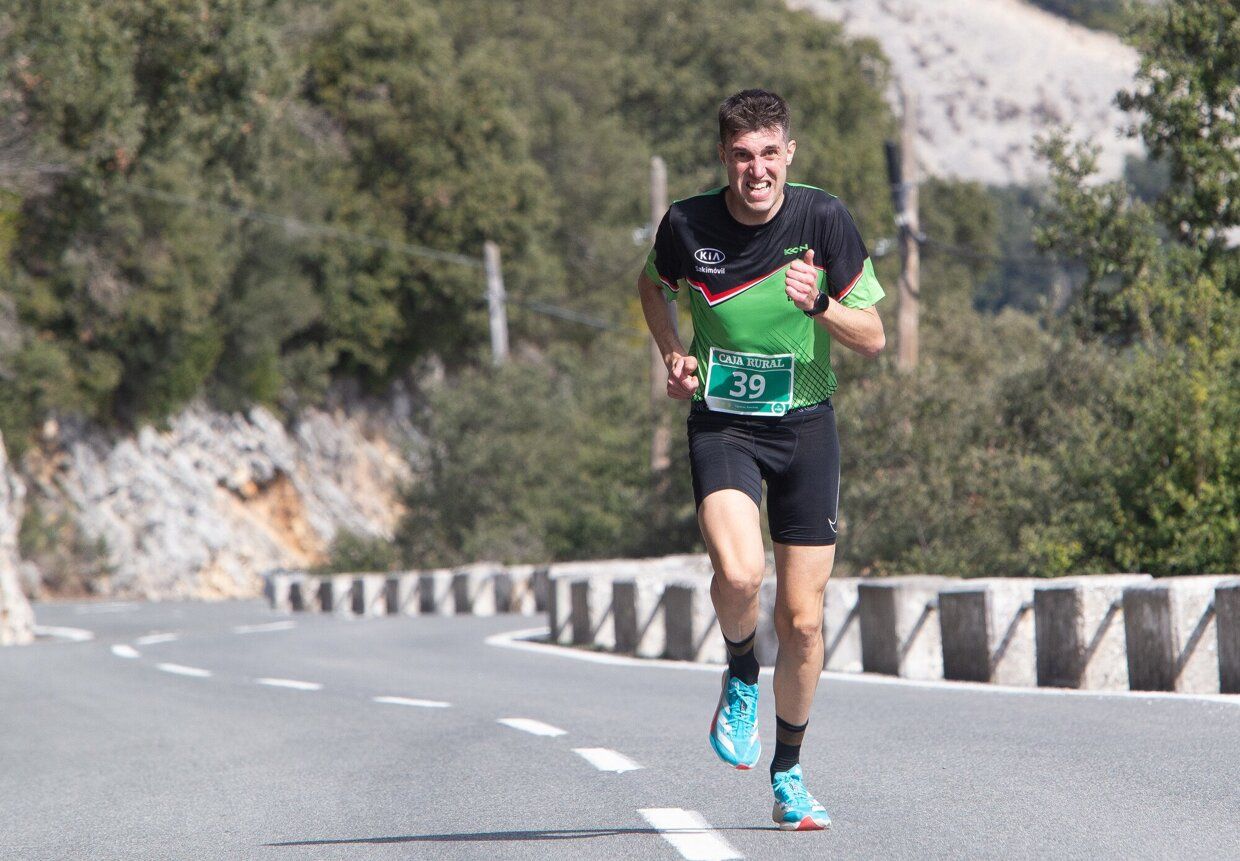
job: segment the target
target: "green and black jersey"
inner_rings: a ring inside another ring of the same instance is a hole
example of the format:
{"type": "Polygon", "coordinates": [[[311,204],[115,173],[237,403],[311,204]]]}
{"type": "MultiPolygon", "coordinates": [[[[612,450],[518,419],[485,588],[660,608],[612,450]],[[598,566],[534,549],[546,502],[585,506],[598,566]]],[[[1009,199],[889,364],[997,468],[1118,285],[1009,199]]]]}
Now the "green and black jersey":
{"type": "Polygon", "coordinates": [[[726,412],[774,415],[827,400],[838,386],[830,362],[830,337],[826,330],[796,307],[785,294],[785,273],[790,264],[812,248],[821,289],[849,308],[868,308],[884,296],[863,241],[847,209],[836,197],[810,186],[787,183],[781,208],[768,223],[752,227],[737,222],[727,210],[723,188],[674,202],[660,224],[646,266],[647,276],[662,284],[670,298],[689,292],[694,335],[691,351],[698,361],[701,383],[694,398],[726,412]]]}

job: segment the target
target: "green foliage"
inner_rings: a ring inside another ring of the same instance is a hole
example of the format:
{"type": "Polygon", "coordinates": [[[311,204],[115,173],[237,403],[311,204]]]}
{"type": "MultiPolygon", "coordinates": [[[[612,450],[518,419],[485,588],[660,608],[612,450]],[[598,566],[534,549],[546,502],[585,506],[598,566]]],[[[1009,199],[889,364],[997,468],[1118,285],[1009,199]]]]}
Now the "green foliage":
{"type": "Polygon", "coordinates": [[[399,556],[396,546],[389,540],[374,536],[360,535],[346,531],[339,531],[333,540],[329,549],[328,560],[324,565],[316,569],[316,574],[371,572],[385,572],[397,570],[399,566],[399,556]]]}
{"type": "MultiPolygon", "coordinates": [[[[633,350],[631,343],[608,338],[581,354],[575,349],[556,350],[544,360],[515,362],[502,368],[469,370],[457,375],[430,396],[426,468],[408,498],[409,512],[401,531],[409,564],[419,567],[454,564],[482,558],[519,561],[638,555],[691,547],[697,537],[687,471],[673,468],[673,485],[665,499],[658,498],[649,470],[650,412],[634,406],[648,402],[644,351],[633,350]],[[676,512],[668,519],[656,515],[674,499],[676,512]]],[[[679,468],[687,457],[682,415],[673,427],[673,461],[679,468]]]]}
{"type": "Polygon", "coordinates": [[[288,85],[287,69],[275,37],[274,4],[257,0],[231,0],[206,6],[177,0],[99,5],[70,0],[41,0],[16,12],[2,54],[12,57],[6,109],[18,112],[41,158],[59,167],[45,189],[24,197],[9,292],[28,334],[21,355],[11,357],[37,413],[80,412],[101,418],[159,419],[196,394],[210,377],[226,344],[215,309],[245,244],[234,219],[217,210],[185,205],[184,198],[210,203],[251,203],[266,181],[264,160],[279,129],[276,103],[288,85]]]}
{"type": "MultiPolygon", "coordinates": [[[[1240,262],[1221,234],[1232,225],[1237,139],[1234,113],[1220,106],[1236,89],[1235,13],[1209,3],[1185,3],[1147,11],[1141,32],[1145,52],[1136,93],[1120,100],[1146,115],[1137,127],[1167,178],[1161,183],[1155,171],[1136,193],[1124,182],[1096,183],[1092,152],[1052,137],[1045,145],[1053,176],[1036,238],[1040,246],[1080,265],[1084,280],[1069,318],[1048,317],[1049,333],[1018,317],[984,318],[961,308],[951,269],[929,270],[923,282],[923,364],[915,374],[902,378],[881,365],[839,396],[846,474],[840,513],[846,525],[839,553],[845,564],[868,571],[1053,576],[1075,573],[1141,571],[1162,575],[1232,571],[1240,564],[1240,389],[1240,262]]],[[[958,202],[939,196],[945,219],[934,232],[948,236],[957,219],[973,220],[958,202]]]]}
{"type": "Polygon", "coordinates": [[[1092,28],[1108,30],[1123,34],[1131,27],[1131,15],[1128,7],[1131,2],[1146,2],[1146,0],[1030,0],[1033,4],[1057,15],[1092,28]]]}

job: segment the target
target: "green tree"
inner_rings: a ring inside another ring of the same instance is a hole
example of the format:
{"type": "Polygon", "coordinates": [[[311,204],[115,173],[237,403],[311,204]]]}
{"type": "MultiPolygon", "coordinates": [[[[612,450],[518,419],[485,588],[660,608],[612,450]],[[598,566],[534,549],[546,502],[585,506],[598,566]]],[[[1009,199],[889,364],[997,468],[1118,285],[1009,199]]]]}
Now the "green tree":
{"type": "Polygon", "coordinates": [[[247,205],[261,198],[265,182],[264,157],[279,126],[279,101],[290,84],[274,21],[278,4],[261,0],[222,0],[206,6],[181,0],[100,5],[70,0],[41,0],[15,11],[2,52],[11,58],[6,108],[20,113],[43,160],[58,167],[46,190],[23,198],[8,288],[27,333],[22,347],[8,359],[32,414],[72,410],[103,418],[159,418],[197,393],[213,372],[226,341],[214,311],[247,240],[221,205],[247,205]]]}

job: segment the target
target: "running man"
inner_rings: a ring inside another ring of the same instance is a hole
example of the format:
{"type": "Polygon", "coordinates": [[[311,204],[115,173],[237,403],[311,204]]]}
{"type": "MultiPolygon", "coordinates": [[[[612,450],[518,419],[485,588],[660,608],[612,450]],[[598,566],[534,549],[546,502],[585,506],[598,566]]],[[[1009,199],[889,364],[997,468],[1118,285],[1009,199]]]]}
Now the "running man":
{"type": "Polygon", "coordinates": [[[874,306],[884,295],[851,214],[837,198],[817,188],[785,182],[795,151],[788,106],[780,96],[764,90],[746,90],[730,97],[719,107],[719,157],[727,172],[727,186],[673,203],[658,228],[655,243],[638,283],[645,319],[668,368],[668,397],[692,401],[688,421],[691,469],[700,528],[714,569],[710,592],[730,658],[708,739],[716,754],[729,766],[750,770],[762,754],[756,725],[759,665],[753,650],[765,560],[759,515],[763,480],[767,484],[769,529],[774,547],[777,583],[774,619],[779,647],[774,673],[776,749],[769,769],[775,798],[773,818],[782,829],[815,830],[829,826],[829,815],[805,787],[798,756],[824,659],[822,632],[824,590],[834,562],[839,481],[839,447],[831,399],[837,385],[829,358],[832,339],[869,358],[884,349],[884,329],[874,306]],[[686,351],[674,328],[667,301],[683,293],[690,295],[694,339],[686,351]]]}

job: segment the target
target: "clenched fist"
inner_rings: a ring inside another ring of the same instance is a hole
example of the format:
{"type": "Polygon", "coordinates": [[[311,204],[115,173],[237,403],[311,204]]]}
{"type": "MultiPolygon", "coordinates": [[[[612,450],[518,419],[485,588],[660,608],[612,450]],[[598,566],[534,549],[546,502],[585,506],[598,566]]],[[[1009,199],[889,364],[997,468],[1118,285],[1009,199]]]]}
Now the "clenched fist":
{"type": "Polygon", "coordinates": [[[694,357],[673,353],[671,362],[668,367],[667,394],[670,398],[684,400],[691,399],[699,384],[699,380],[697,376],[698,360],[694,357]]]}
{"type": "Polygon", "coordinates": [[[814,253],[812,249],[806,251],[804,257],[793,262],[786,273],[786,293],[790,300],[802,311],[808,311],[812,310],[819,293],[817,284],[818,272],[813,263],[814,253]]]}

